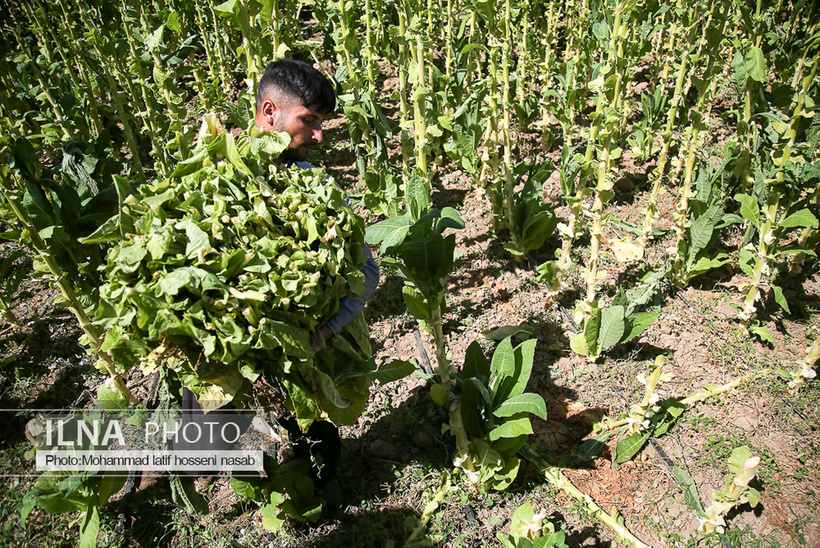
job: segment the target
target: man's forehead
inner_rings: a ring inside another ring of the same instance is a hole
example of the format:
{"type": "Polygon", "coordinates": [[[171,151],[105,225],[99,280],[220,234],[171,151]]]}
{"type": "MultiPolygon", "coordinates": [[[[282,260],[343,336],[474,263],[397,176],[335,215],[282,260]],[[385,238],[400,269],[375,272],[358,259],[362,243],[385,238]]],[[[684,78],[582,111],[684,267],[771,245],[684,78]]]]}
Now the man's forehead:
{"type": "Polygon", "coordinates": [[[291,107],[291,111],[294,115],[299,116],[314,116],[319,119],[323,119],[327,116],[327,112],[320,111],[316,105],[304,106],[306,105],[298,105],[298,104],[291,107]]]}

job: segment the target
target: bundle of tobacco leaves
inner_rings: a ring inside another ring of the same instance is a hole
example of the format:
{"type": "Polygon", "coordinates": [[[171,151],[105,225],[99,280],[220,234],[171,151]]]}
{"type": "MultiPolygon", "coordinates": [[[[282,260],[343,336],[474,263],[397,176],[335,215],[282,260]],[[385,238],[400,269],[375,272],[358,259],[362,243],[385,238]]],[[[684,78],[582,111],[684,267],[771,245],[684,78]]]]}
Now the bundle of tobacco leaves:
{"type": "Polygon", "coordinates": [[[367,374],[372,368],[368,328],[360,317],[329,342],[327,348],[315,354],[310,345],[310,335],[336,315],[342,297],[362,295],[364,284],[362,268],[366,260],[363,224],[346,203],[342,191],[320,170],[285,167],[272,161],[288,146],[288,135],[265,132],[255,126],[235,138],[212,117],[205,117],[193,155],[179,165],[169,177],[122,198],[121,214],[89,239],[105,239],[105,233],[119,232],[121,239],[110,251],[94,322],[106,328],[103,350],[109,351],[124,372],[139,363],[143,369],[165,367],[209,409],[248,396],[250,387],[261,375],[281,392],[304,426],[324,413],[337,423],[353,423],[366,406],[370,383],[367,374]]]}

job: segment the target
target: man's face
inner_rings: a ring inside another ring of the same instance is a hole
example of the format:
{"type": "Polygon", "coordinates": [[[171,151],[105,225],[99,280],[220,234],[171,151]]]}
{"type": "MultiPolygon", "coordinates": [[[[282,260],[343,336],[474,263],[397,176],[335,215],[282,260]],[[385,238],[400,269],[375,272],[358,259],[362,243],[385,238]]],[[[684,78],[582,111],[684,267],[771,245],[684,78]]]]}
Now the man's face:
{"type": "Polygon", "coordinates": [[[305,106],[295,99],[290,100],[281,100],[276,103],[268,100],[264,101],[261,110],[257,115],[256,124],[263,128],[269,130],[288,133],[291,138],[289,148],[279,156],[284,160],[289,161],[305,160],[311,148],[323,142],[322,123],[326,115],[317,111],[314,106],[305,106]]]}

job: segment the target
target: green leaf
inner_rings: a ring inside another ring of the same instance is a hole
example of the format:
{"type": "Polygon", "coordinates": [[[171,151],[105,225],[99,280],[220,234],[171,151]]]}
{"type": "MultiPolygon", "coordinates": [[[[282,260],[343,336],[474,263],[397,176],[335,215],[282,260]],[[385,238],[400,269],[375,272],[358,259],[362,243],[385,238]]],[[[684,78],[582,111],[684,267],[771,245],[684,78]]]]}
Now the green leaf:
{"type": "Polygon", "coordinates": [[[578,462],[587,462],[593,460],[599,456],[606,447],[605,440],[610,436],[608,433],[603,436],[599,436],[595,438],[584,441],[578,448],[575,457],[578,462]]]}
{"type": "Polygon", "coordinates": [[[502,341],[496,349],[493,355],[490,366],[490,384],[491,388],[494,392],[504,379],[515,375],[516,364],[515,353],[511,340],[508,338],[502,341]]]}
{"type": "Polygon", "coordinates": [[[788,302],[783,294],[782,287],[772,284],[771,285],[774,295],[775,301],[788,313],[790,313],[788,302]]]}
{"type": "Polygon", "coordinates": [[[100,527],[100,520],[99,509],[97,505],[90,505],[83,517],[80,529],[79,548],[96,548],[97,544],[97,538],[100,527]]]}
{"type": "Polygon", "coordinates": [[[740,210],[742,217],[756,227],[759,228],[760,209],[757,200],[751,196],[744,194],[737,194],[733,197],[741,203],[740,210]]]}
{"type": "Polygon", "coordinates": [[[426,298],[418,291],[414,288],[406,285],[402,287],[402,295],[410,313],[418,320],[426,321],[430,321],[430,310],[426,298]]]}
{"type": "Polygon", "coordinates": [[[509,325],[492,330],[486,330],[481,332],[482,336],[491,340],[500,341],[509,337],[516,337],[520,339],[526,339],[532,336],[535,328],[525,323],[523,323],[517,326],[509,325]]]}
{"type": "Polygon", "coordinates": [[[785,228],[795,228],[799,227],[806,228],[818,228],[818,220],[807,207],[791,214],[779,222],[780,227],[785,228]]]}
{"type": "Polygon", "coordinates": [[[165,25],[177,33],[182,33],[182,29],[180,25],[179,15],[177,11],[172,11],[169,15],[165,25]]]}
{"type": "Polygon", "coordinates": [[[384,362],[376,371],[368,373],[367,376],[373,381],[378,380],[380,384],[385,384],[399,380],[413,373],[417,368],[412,362],[403,360],[396,359],[389,362],[384,362]]]}
{"type": "Polygon", "coordinates": [[[519,413],[531,413],[539,417],[544,420],[547,420],[547,413],[545,401],[540,395],[532,393],[525,393],[508,399],[500,405],[493,411],[493,415],[500,418],[510,417],[519,413]]]}
{"type": "Polygon", "coordinates": [[[406,190],[405,197],[407,204],[408,210],[413,221],[417,221],[428,212],[429,206],[429,200],[426,185],[417,175],[413,175],[406,184],[406,190]]]}
{"type": "Polygon", "coordinates": [[[774,344],[774,340],[771,334],[767,328],[762,326],[750,326],[749,331],[760,338],[762,340],[774,344]]]}
{"type": "Polygon", "coordinates": [[[520,418],[506,421],[489,432],[488,440],[495,441],[504,438],[514,438],[523,435],[529,435],[533,433],[531,425],[530,419],[526,417],[522,417],[520,418]]]}
{"type": "Polygon", "coordinates": [[[621,341],[625,331],[625,308],[619,305],[617,306],[611,306],[601,311],[601,321],[598,339],[598,347],[601,351],[605,351],[621,341]]]}
{"type": "Polygon", "coordinates": [[[129,408],[129,403],[128,399],[116,390],[109,387],[106,383],[101,383],[97,389],[97,397],[102,409],[115,411],[129,408]]]}
{"type": "Polygon", "coordinates": [[[747,487],[747,488],[744,494],[748,500],[749,504],[754,509],[758,504],[762,495],[760,491],[751,487],[747,487]]]}
{"type": "Polygon", "coordinates": [[[207,233],[204,231],[192,221],[187,219],[175,225],[179,228],[185,230],[188,242],[187,243],[185,252],[188,258],[192,259],[198,256],[199,251],[210,246],[210,239],[207,233]]]}
{"type": "Polygon", "coordinates": [[[222,16],[226,17],[230,17],[238,15],[237,0],[227,0],[227,1],[214,7],[215,12],[222,16]]]}
{"type": "Polygon", "coordinates": [[[743,470],[743,466],[747,459],[751,457],[752,453],[748,446],[743,446],[737,447],[733,450],[728,462],[729,471],[734,474],[737,474],[743,470]]]}
{"type": "Polygon", "coordinates": [[[618,464],[631,460],[637,454],[647,441],[651,434],[650,430],[643,432],[637,432],[619,441],[616,445],[615,451],[613,455],[613,463],[618,464]]]}
{"type": "Polygon", "coordinates": [[[162,41],[162,37],[165,25],[161,25],[145,38],[145,44],[146,48],[150,51],[157,49],[160,45],[162,41]]]}
{"type": "Polygon", "coordinates": [[[515,361],[516,359],[514,374],[503,382],[496,396],[505,399],[523,394],[531,375],[534,359],[535,348],[537,343],[537,339],[530,339],[519,344],[515,349],[515,361]]]}
{"type": "Polygon", "coordinates": [[[589,356],[590,352],[585,336],[583,332],[579,332],[574,335],[570,340],[570,348],[575,352],[580,355],[584,357],[589,356]]]}
{"type": "Polygon", "coordinates": [[[433,384],[430,391],[431,398],[436,404],[442,407],[447,407],[449,403],[449,393],[443,385],[439,384],[433,384]]]}
{"type": "Polygon", "coordinates": [[[596,306],[593,311],[591,317],[588,318],[583,328],[583,333],[590,358],[597,358],[601,352],[599,340],[601,321],[601,309],[596,306]]]}
{"type": "Polygon", "coordinates": [[[263,527],[268,531],[273,532],[277,532],[284,525],[284,516],[280,516],[280,512],[279,508],[285,501],[285,495],[274,491],[271,494],[269,502],[261,506],[259,511],[263,518],[262,523],[263,527]]]}
{"type": "Polygon", "coordinates": [[[757,82],[762,83],[766,82],[767,70],[767,66],[765,57],[762,50],[760,48],[753,46],[750,50],[745,59],[745,66],[748,77],[757,82]]]}
{"type": "Polygon", "coordinates": [[[678,467],[673,467],[673,474],[677,481],[684,491],[684,501],[689,508],[697,513],[702,513],[704,509],[700,503],[696,485],[690,475],[682,469],[678,467]]]}
{"type": "Polygon", "coordinates": [[[726,252],[721,251],[714,257],[701,256],[692,264],[688,268],[688,272],[687,277],[690,279],[705,273],[713,269],[719,268],[729,262],[730,258],[726,252]]]}
{"type": "Polygon", "coordinates": [[[477,341],[473,341],[469,346],[466,352],[464,363],[462,369],[462,378],[467,379],[482,376],[487,380],[490,375],[490,367],[485,355],[480,345],[477,341]]]}
{"type": "Polygon", "coordinates": [[[709,245],[716,225],[723,218],[723,211],[721,205],[714,205],[692,222],[689,234],[690,247],[687,253],[692,257],[709,245]]]}
{"type": "Polygon", "coordinates": [[[530,536],[530,525],[535,514],[535,511],[531,504],[525,503],[514,512],[511,519],[510,530],[510,535],[521,538],[526,538],[530,536]]]}
{"type": "Polygon", "coordinates": [[[656,312],[641,312],[635,313],[629,317],[629,329],[626,333],[621,342],[625,343],[631,341],[639,335],[660,316],[660,311],[656,312]]]}

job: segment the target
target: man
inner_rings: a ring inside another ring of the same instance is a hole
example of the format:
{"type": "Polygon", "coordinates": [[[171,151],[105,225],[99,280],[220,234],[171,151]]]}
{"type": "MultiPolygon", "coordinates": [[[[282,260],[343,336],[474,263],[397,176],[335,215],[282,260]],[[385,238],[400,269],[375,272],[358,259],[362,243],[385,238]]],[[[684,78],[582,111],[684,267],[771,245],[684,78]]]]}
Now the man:
{"type": "MultiPolygon", "coordinates": [[[[281,154],[278,161],[304,169],[314,168],[306,159],[311,149],[323,142],[322,123],[335,109],[336,97],[331,83],[322,73],[306,63],[291,59],[282,59],[269,65],[260,80],[256,102],[255,123],[264,130],[288,133],[291,139],[288,149],[281,154]]],[[[321,461],[330,466],[313,471],[317,486],[324,486],[332,481],[341,448],[338,431],[334,425],[321,421],[315,422],[305,436],[300,432],[294,418],[283,418],[279,421],[289,432],[296,456],[312,456],[313,462],[321,461]]],[[[368,298],[372,295],[379,281],[379,270],[369,249],[365,248],[368,259],[362,270],[365,278],[363,295],[355,298],[349,295],[340,300],[338,314],[313,334],[311,341],[314,352],[323,349],[330,338],[338,334],[360,314],[368,298]]],[[[204,426],[210,420],[235,422],[243,433],[251,423],[250,415],[232,413],[234,406],[230,404],[220,409],[223,413],[218,420],[211,415],[204,415],[192,392],[183,388],[183,423],[196,423],[204,426]]],[[[174,443],[175,449],[204,449],[215,450],[231,448],[232,444],[211,443],[206,446],[186,443],[178,439],[174,443]]],[[[199,472],[194,475],[209,475],[209,472],[199,472]]],[[[326,499],[337,498],[326,493],[326,499]]]]}
{"type": "MultiPolygon", "coordinates": [[[[291,140],[288,149],[280,155],[280,160],[286,164],[308,169],[313,167],[306,159],[310,150],[315,146],[323,142],[322,123],[336,107],[336,97],[331,82],[322,74],[310,65],[301,61],[284,58],[269,65],[261,78],[257,94],[255,120],[256,125],[266,130],[289,133],[291,140]]],[[[336,335],[361,312],[367,300],[378,285],[379,271],[370,251],[366,248],[369,258],[362,271],[365,277],[365,290],[363,295],[357,298],[346,297],[341,301],[338,315],[316,331],[311,339],[315,351],[321,350],[331,336],[336,335]]]]}

